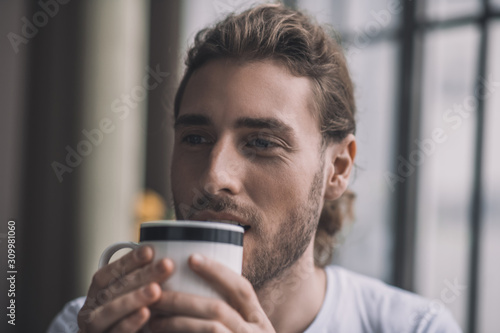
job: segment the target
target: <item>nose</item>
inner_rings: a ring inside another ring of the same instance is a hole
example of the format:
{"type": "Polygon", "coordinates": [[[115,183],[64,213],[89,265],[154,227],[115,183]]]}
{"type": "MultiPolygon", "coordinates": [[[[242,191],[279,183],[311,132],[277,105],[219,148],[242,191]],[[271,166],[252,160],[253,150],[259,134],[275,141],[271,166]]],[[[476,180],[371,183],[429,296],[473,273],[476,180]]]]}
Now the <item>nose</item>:
{"type": "Polygon", "coordinates": [[[201,179],[201,184],[200,184],[205,191],[212,195],[228,194],[233,195],[240,193],[242,186],[241,173],[243,169],[243,166],[239,160],[239,155],[237,147],[232,142],[231,138],[227,137],[228,138],[220,138],[214,145],[210,153],[205,171],[201,179]]]}

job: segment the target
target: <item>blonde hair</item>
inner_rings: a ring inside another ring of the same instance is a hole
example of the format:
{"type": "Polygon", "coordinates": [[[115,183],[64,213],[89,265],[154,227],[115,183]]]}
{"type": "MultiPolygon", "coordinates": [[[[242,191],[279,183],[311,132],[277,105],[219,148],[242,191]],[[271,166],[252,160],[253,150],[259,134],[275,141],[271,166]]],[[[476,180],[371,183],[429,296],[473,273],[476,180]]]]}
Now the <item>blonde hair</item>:
{"type": "MultiPolygon", "coordinates": [[[[197,33],[193,46],[189,49],[185,63],[186,69],[176,94],[174,108],[174,117],[178,116],[181,100],[188,81],[194,71],[213,59],[230,58],[242,62],[247,62],[271,59],[280,61],[293,75],[309,77],[313,83],[314,111],[318,119],[324,143],[339,142],[349,134],[355,132],[355,103],[353,93],[353,86],[338,36],[329,36],[323,27],[314,22],[310,17],[299,11],[290,9],[280,4],[266,4],[254,7],[239,14],[231,14],[214,26],[203,29],[197,33]]],[[[322,267],[331,261],[334,245],[334,236],[340,229],[345,219],[351,215],[354,196],[352,192],[346,191],[342,197],[334,201],[325,203],[318,225],[315,241],[315,264],[322,267]]]]}

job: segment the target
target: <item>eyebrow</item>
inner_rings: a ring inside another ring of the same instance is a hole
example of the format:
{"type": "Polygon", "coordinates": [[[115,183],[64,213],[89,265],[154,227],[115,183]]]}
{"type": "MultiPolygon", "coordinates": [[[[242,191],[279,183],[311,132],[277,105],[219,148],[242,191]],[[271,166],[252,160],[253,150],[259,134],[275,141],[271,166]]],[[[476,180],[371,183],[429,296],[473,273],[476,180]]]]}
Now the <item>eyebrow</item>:
{"type": "Polygon", "coordinates": [[[235,128],[243,128],[264,129],[268,129],[272,131],[275,131],[289,134],[293,134],[294,130],[291,127],[280,120],[275,118],[257,118],[243,117],[237,119],[235,124],[235,128]]]}
{"type": "MultiPolygon", "coordinates": [[[[269,117],[258,118],[246,117],[241,117],[236,120],[234,128],[238,129],[241,128],[264,129],[268,129],[272,131],[281,132],[281,133],[293,135],[294,131],[292,127],[286,124],[282,121],[278,119],[269,117]]],[[[209,126],[214,125],[210,118],[204,115],[198,114],[188,114],[180,116],[175,120],[174,129],[181,127],[194,126],[209,126]]]]}
{"type": "Polygon", "coordinates": [[[176,129],[180,127],[195,126],[207,126],[212,125],[212,122],[207,116],[198,114],[186,114],[188,115],[183,115],[178,117],[175,121],[174,125],[174,129],[176,129]]]}

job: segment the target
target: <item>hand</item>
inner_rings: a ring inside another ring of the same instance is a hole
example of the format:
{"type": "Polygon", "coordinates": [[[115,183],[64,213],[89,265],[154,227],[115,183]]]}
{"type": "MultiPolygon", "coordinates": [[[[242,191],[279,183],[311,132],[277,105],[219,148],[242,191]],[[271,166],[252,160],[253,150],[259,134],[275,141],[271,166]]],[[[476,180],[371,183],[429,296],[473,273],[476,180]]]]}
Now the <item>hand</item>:
{"type": "Polygon", "coordinates": [[[146,246],[134,250],[117,260],[103,267],[94,274],[87,296],[86,302],[78,314],[79,333],[104,332],[138,332],[151,316],[148,306],[159,300],[161,293],[160,283],[167,279],[173,272],[173,262],[168,259],[163,259],[153,263],[153,248],[146,246]]]}
{"type": "Polygon", "coordinates": [[[275,332],[274,328],[263,310],[252,286],[247,279],[237,274],[225,266],[215,261],[199,255],[192,255],[189,260],[189,264],[192,270],[206,280],[224,297],[226,301],[170,291],[163,291],[159,301],[152,305],[151,309],[157,310],[167,316],[156,316],[151,318],[149,327],[154,332],[275,332]]]}

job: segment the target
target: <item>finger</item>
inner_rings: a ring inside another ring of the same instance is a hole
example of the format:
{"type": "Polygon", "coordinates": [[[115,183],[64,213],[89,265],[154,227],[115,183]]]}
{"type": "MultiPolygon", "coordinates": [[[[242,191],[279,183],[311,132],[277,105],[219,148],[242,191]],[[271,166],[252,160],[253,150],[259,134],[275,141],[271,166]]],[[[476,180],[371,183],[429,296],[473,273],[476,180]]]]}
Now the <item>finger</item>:
{"type": "Polygon", "coordinates": [[[150,312],[147,307],[143,307],[138,310],[134,312],[126,318],[121,321],[116,325],[113,328],[109,333],[125,333],[136,332],[140,330],[144,325],[150,317],[150,312]]]}
{"type": "Polygon", "coordinates": [[[158,332],[181,333],[189,333],[193,332],[206,333],[220,332],[221,333],[240,332],[242,330],[234,331],[230,330],[221,323],[216,321],[211,321],[202,319],[186,317],[176,316],[177,317],[161,318],[155,318],[151,320],[149,325],[152,332],[154,333],[158,332]]]}
{"type": "Polygon", "coordinates": [[[223,300],[213,298],[209,298],[183,293],[171,291],[163,291],[160,299],[150,308],[160,311],[160,315],[167,316],[177,316],[192,317],[202,319],[206,319],[218,321],[222,323],[227,327],[233,331],[245,322],[244,321],[240,314],[223,300]]]}
{"type": "Polygon", "coordinates": [[[161,283],[173,274],[174,270],[174,262],[166,257],[155,262],[151,263],[140,269],[138,269],[112,284],[107,289],[112,295],[124,294],[143,286],[148,283],[155,282],[161,283]]]}
{"type": "Polygon", "coordinates": [[[161,289],[157,283],[151,283],[151,284],[119,297],[112,301],[103,305],[92,311],[92,313],[84,320],[79,314],[79,324],[85,327],[91,332],[101,332],[108,329],[121,319],[128,316],[142,307],[149,306],[159,299],[161,295],[161,289]]]}
{"type": "Polygon", "coordinates": [[[214,260],[198,254],[194,254],[189,259],[190,267],[199,275],[206,280],[220,293],[225,297],[231,306],[241,313],[246,321],[253,321],[257,318],[260,318],[263,313],[259,302],[251,283],[245,278],[239,275],[226,266],[214,260]]]}
{"type": "Polygon", "coordinates": [[[154,256],[153,249],[149,246],[142,246],[128,253],[119,259],[101,268],[94,274],[88,296],[92,296],[99,291],[110,286],[114,282],[122,278],[131,272],[150,263],[154,256]]]}
{"type": "Polygon", "coordinates": [[[107,287],[99,291],[93,295],[89,295],[86,300],[85,305],[93,309],[108,302],[109,302],[118,297],[152,282],[156,282],[161,283],[171,276],[174,271],[174,265],[172,260],[164,258],[156,262],[149,264],[142,268],[138,269],[107,287]]]}

